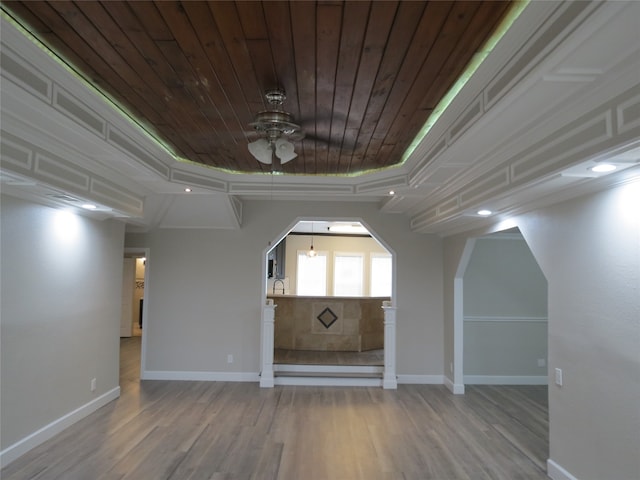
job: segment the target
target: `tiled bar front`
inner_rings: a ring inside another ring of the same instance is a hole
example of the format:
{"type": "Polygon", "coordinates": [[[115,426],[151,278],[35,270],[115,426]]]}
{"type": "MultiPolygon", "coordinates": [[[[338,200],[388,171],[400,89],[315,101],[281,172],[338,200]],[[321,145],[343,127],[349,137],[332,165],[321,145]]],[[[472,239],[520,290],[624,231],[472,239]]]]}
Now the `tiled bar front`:
{"type": "Polygon", "coordinates": [[[282,295],[268,296],[276,303],[275,314],[274,348],[294,350],[327,351],[351,351],[358,352],[384,348],[384,319],[383,302],[388,301],[390,297],[310,297],[282,295]]]}

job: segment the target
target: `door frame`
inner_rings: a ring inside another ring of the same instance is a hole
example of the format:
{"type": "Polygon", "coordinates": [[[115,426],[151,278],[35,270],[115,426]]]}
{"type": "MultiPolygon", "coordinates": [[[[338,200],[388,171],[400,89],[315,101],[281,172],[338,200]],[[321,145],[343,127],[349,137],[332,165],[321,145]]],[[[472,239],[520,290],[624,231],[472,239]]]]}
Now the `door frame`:
{"type": "Polygon", "coordinates": [[[148,312],[149,310],[149,301],[148,301],[150,289],[149,279],[150,260],[150,248],[138,248],[128,247],[124,249],[124,255],[134,256],[135,258],[145,257],[144,294],[144,299],[142,312],[143,324],[141,340],[140,371],[140,380],[146,379],[146,363],[147,341],[148,330],[150,325],[148,312]]]}
{"type": "Polygon", "coordinates": [[[385,329],[384,336],[384,373],[382,385],[385,389],[397,389],[396,356],[397,347],[396,343],[397,279],[397,254],[380,235],[361,218],[357,217],[342,218],[333,217],[298,217],[270,243],[262,252],[262,267],[260,300],[261,310],[260,333],[261,348],[260,355],[261,362],[260,369],[260,386],[269,388],[274,386],[273,373],[273,355],[274,313],[275,304],[266,302],[268,261],[268,254],[278,243],[284,239],[299,222],[318,222],[322,221],[345,222],[359,222],[368,230],[372,237],[390,253],[392,258],[392,290],[389,305],[384,306],[385,329]]]}

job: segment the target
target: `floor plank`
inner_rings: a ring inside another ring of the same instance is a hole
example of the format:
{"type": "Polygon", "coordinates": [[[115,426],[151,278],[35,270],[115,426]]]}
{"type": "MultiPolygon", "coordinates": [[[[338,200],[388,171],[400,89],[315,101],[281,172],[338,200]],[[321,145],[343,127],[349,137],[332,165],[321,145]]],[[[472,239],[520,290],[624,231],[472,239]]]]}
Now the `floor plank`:
{"type": "Polygon", "coordinates": [[[442,385],[400,385],[397,391],[386,391],[379,388],[281,387],[262,389],[254,383],[139,381],[140,338],[121,340],[121,397],[117,399],[7,466],[1,473],[2,480],[55,479],[147,480],[231,480],[244,479],[267,480],[389,480],[546,479],[545,464],[548,453],[548,417],[546,386],[468,386],[466,395],[454,396],[442,385]]]}

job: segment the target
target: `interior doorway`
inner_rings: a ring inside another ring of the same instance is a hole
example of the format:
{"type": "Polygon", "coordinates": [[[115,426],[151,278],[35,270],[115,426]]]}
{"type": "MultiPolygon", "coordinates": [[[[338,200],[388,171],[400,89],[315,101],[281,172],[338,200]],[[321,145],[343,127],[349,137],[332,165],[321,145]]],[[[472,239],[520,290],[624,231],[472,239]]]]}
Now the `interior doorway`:
{"type": "Polygon", "coordinates": [[[393,370],[393,381],[387,381],[388,385],[395,384],[395,310],[393,306],[395,282],[395,265],[393,251],[359,220],[329,220],[328,219],[298,219],[266,253],[265,296],[274,306],[273,343],[264,362],[272,365],[276,373],[294,372],[301,377],[308,369],[313,377],[355,374],[377,376],[381,381],[384,372],[393,370]],[[391,322],[387,310],[393,310],[393,333],[387,337],[391,322]],[[391,340],[394,347],[388,347],[391,340]]]}
{"type": "Polygon", "coordinates": [[[123,267],[122,305],[120,328],[120,379],[121,383],[130,381],[137,382],[144,376],[144,362],[146,346],[147,316],[148,306],[145,301],[148,296],[148,276],[149,254],[148,249],[132,249],[128,248],[124,250],[123,267]]]}
{"type": "Polygon", "coordinates": [[[505,392],[513,393],[518,402],[508,409],[515,423],[502,426],[505,435],[521,445],[536,445],[525,454],[544,471],[549,452],[548,371],[548,286],[546,278],[520,230],[515,228],[467,240],[454,279],[454,365],[453,393],[488,398],[491,392],[499,392],[502,399],[505,392]]]}
{"type": "Polygon", "coordinates": [[[139,254],[126,254],[123,260],[122,306],[121,312],[120,337],[142,337],[143,328],[145,282],[146,257],[139,254]]]}
{"type": "Polygon", "coordinates": [[[453,384],[450,389],[456,394],[464,394],[465,383],[486,384],[517,384],[548,385],[547,352],[548,335],[547,330],[547,282],[520,230],[516,227],[484,237],[467,239],[454,277],[454,358],[450,368],[453,373],[453,384]],[[477,283],[481,288],[475,290],[473,299],[469,298],[465,277],[478,243],[484,241],[519,241],[520,254],[509,259],[505,258],[506,250],[495,244],[490,249],[493,253],[486,252],[478,257],[485,266],[485,271],[480,273],[481,281],[477,283]],[[500,269],[512,272],[501,280],[489,279],[487,274],[495,277],[500,269]],[[514,307],[520,309],[518,314],[505,314],[514,307]],[[476,309],[478,304],[490,309],[483,312],[476,309]],[[465,365],[465,359],[476,364],[471,367],[465,365]],[[474,339],[467,339],[465,333],[473,333],[474,339]],[[480,373],[470,368],[481,368],[487,370],[480,373]],[[494,267],[487,267],[487,262],[494,262],[494,267]],[[476,362],[478,355],[484,358],[481,362],[476,362]],[[488,297],[495,294],[499,295],[492,300],[488,297]],[[520,371],[501,371],[506,368],[520,371]],[[489,296],[485,291],[492,288],[489,296]],[[502,283],[502,288],[495,282],[502,283]],[[486,332],[478,332],[484,328],[486,332]]]}
{"type": "Polygon", "coordinates": [[[518,228],[477,238],[463,277],[463,337],[463,378],[465,384],[514,385],[547,385],[547,305],[547,280],[518,228]]]}

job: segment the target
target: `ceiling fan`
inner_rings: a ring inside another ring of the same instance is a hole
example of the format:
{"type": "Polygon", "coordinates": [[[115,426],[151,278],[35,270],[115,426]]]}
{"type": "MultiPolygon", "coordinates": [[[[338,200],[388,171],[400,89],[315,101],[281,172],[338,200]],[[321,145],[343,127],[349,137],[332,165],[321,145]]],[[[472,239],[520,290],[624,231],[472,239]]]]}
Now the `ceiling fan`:
{"type": "Polygon", "coordinates": [[[266,136],[248,144],[249,152],[260,162],[266,164],[272,164],[274,153],[282,165],[297,157],[291,139],[299,139],[303,137],[301,126],[295,123],[291,114],[282,110],[282,104],[286,98],[285,92],[279,88],[265,92],[265,96],[270,108],[257,114],[254,121],[250,125],[257,131],[266,136]]]}

